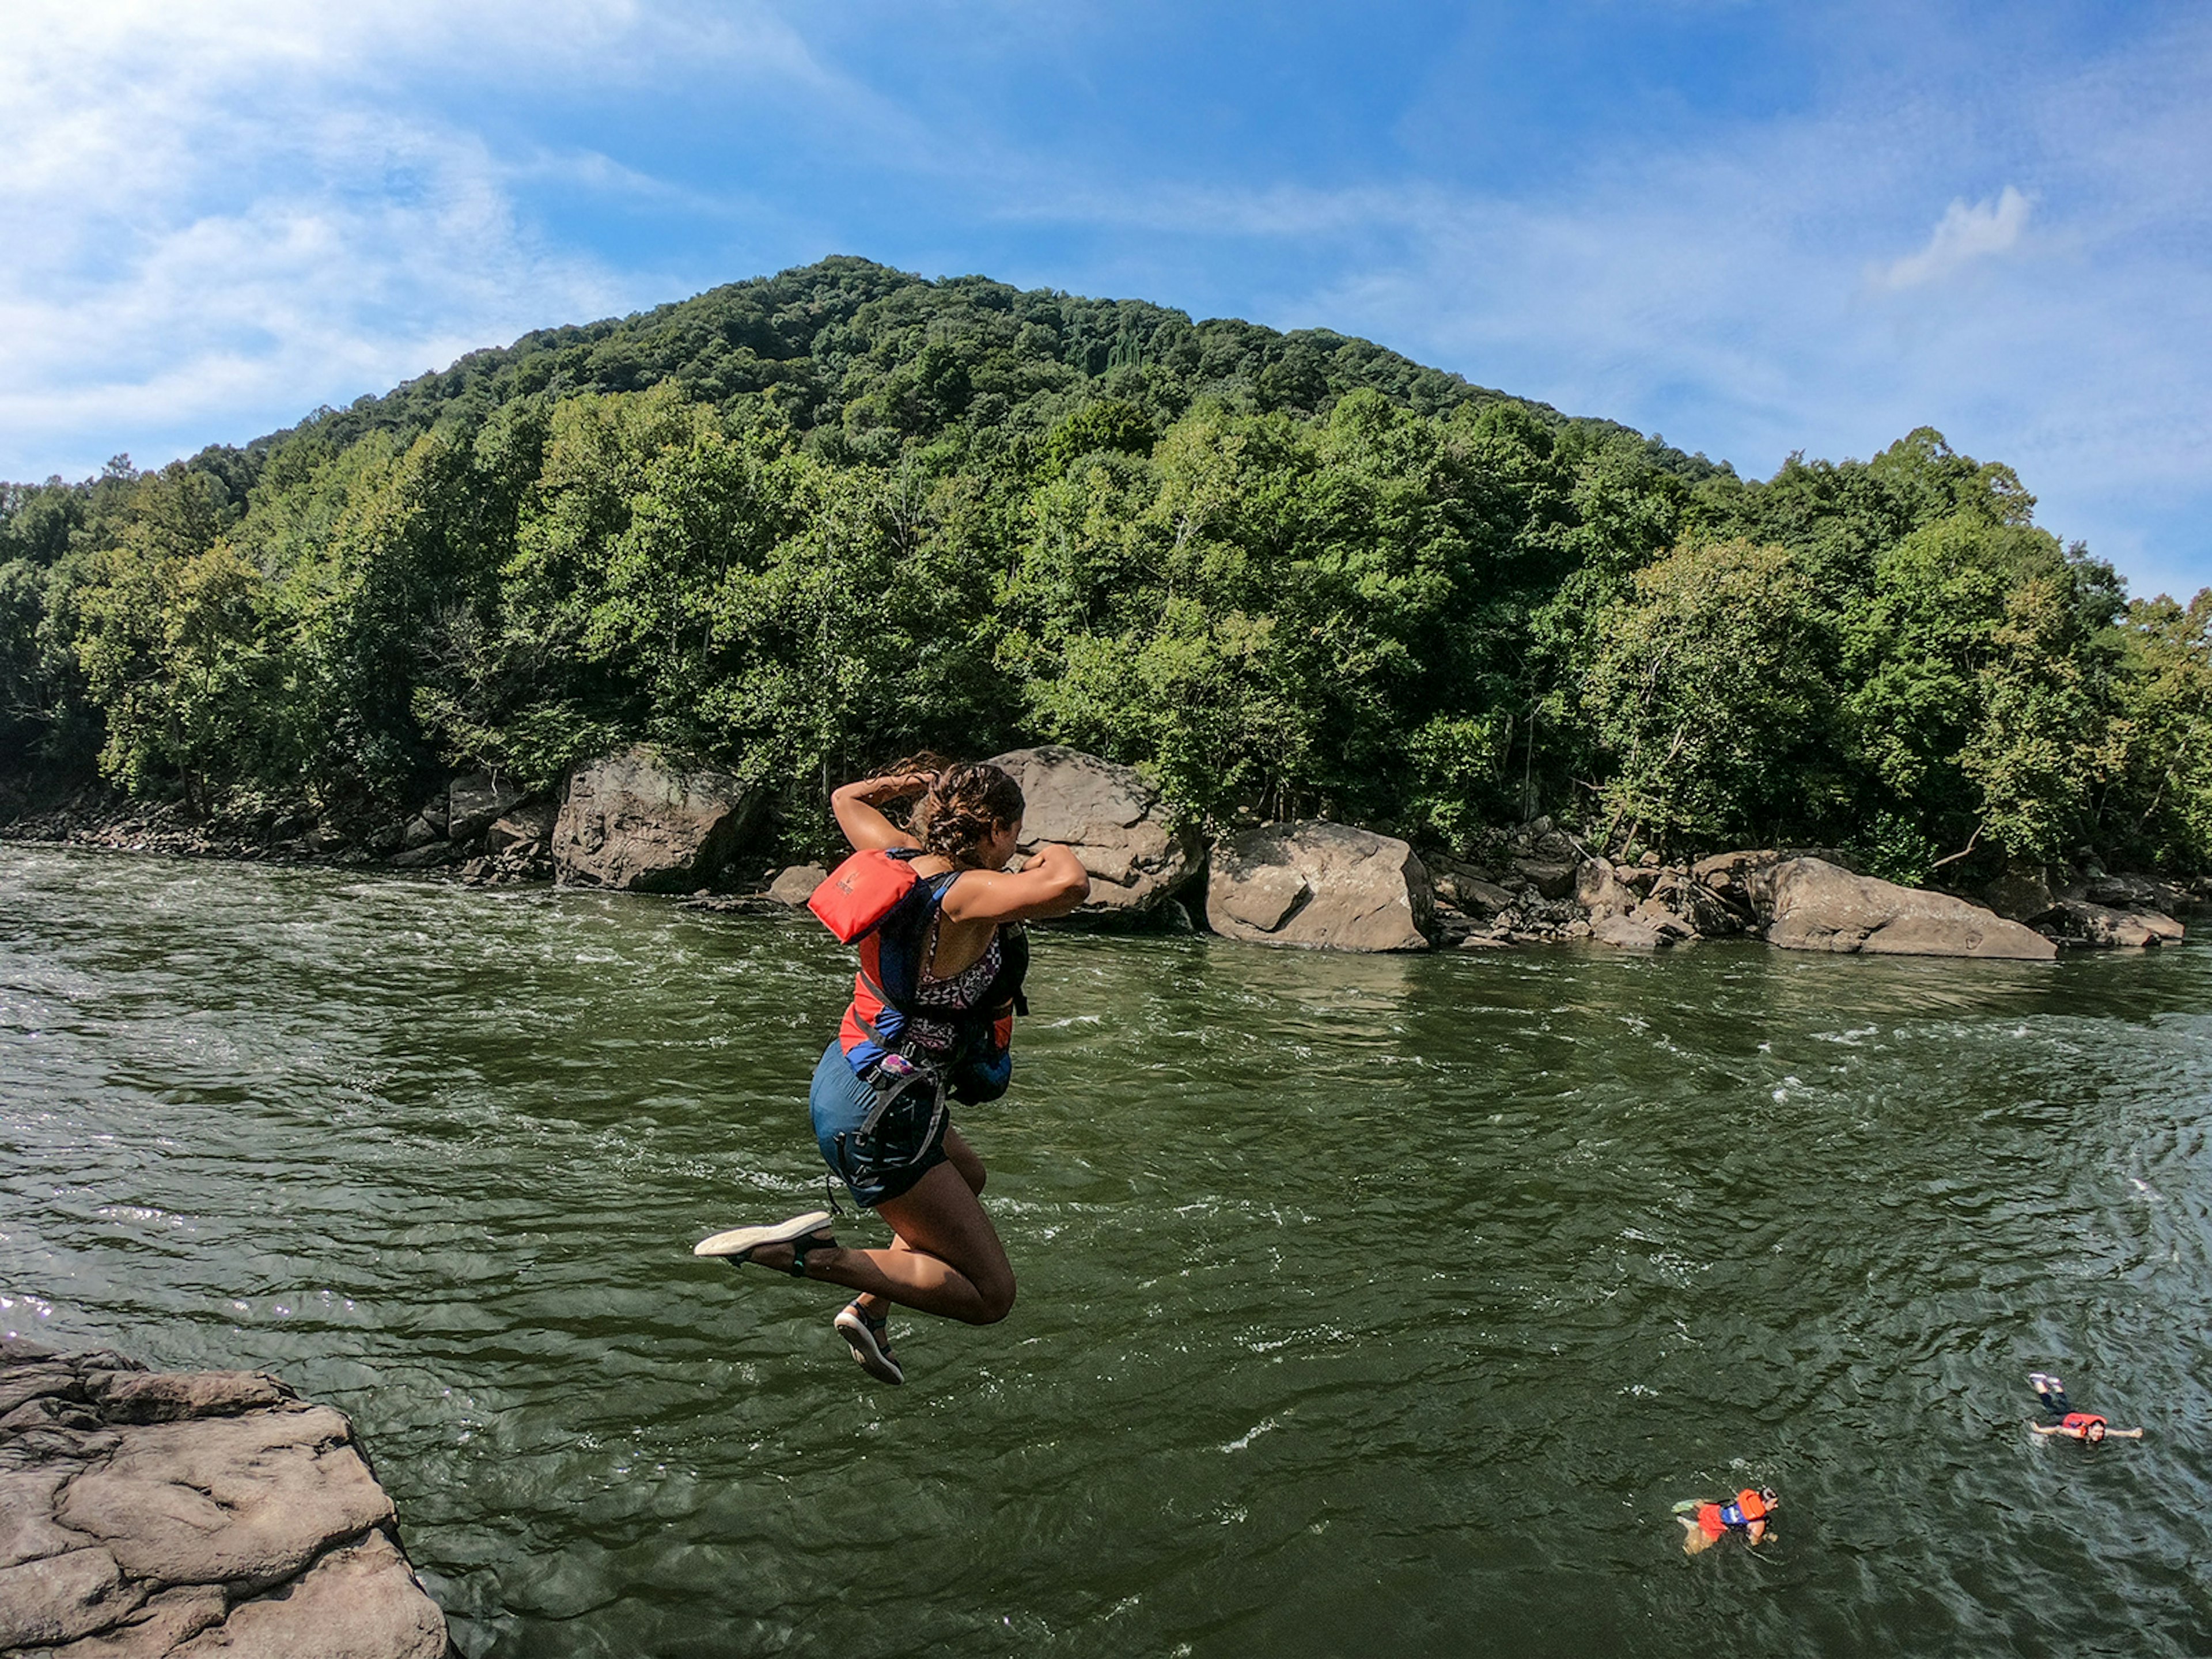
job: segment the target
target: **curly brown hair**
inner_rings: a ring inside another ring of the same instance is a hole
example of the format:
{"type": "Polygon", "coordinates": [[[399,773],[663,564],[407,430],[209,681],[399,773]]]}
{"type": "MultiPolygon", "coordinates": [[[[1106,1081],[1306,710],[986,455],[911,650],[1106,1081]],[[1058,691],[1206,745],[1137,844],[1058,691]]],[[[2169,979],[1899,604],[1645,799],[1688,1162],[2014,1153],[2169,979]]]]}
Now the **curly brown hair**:
{"type": "Polygon", "coordinates": [[[891,773],[929,774],[933,782],[910,813],[909,828],[926,850],[965,868],[981,868],[983,843],[1000,828],[1020,823],[1026,804],[1018,783],[1003,769],[988,763],[951,763],[927,751],[900,763],[891,773]]]}

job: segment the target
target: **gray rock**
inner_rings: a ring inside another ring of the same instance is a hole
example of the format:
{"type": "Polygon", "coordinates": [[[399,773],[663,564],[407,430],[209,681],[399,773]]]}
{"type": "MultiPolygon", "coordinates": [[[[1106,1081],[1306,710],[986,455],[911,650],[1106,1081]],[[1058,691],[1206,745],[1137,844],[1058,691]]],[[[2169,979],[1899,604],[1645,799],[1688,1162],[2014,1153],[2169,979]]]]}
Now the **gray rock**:
{"type": "Polygon", "coordinates": [[[815,890],[828,878],[829,872],[817,866],[807,865],[787,867],[779,872],[766,890],[766,896],[777,903],[794,907],[805,907],[815,890]]]}
{"type": "Polygon", "coordinates": [[[1151,919],[1192,878],[1200,867],[1200,842],[1194,831],[1174,823],[1158,792],[1133,769],[1057,744],[1000,753],[990,761],[1013,776],[1026,801],[1021,847],[1026,852],[1042,842],[1068,845],[1092,878],[1090,896],[1073,918],[1098,923],[1151,919]]]}
{"type": "Polygon", "coordinates": [[[2181,941],[2185,932],[2182,923],[2160,912],[2121,909],[2079,900],[2058,900],[2039,918],[2039,930],[2065,945],[2078,948],[2148,948],[2181,941]]]}
{"type": "Polygon", "coordinates": [[[724,772],[680,765],[648,747],[637,746],[577,769],[572,775],[553,830],[551,852],[558,882],[642,891],[690,892],[712,878],[745,845],[765,810],[764,793],[724,772]]]}
{"type": "Polygon", "coordinates": [[[454,843],[469,843],[485,833],[494,823],[526,799],[526,791],[492,773],[477,773],[453,779],[448,788],[446,835],[454,843]]]}
{"type": "Polygon", "coordinates": [[[1981,890],[1979,897],[1996,915],[2024,924],[2033,923],[2050,911],[2056,899],[2048,879],[2048,872],[2040,866],[2014,865],[1981,890]]]}
{"type": "Polygon", "coordinates": [[[1650,928],[1668,943],[1677,943],[1698,936],[1698,930],[1661,898],[1655,896],[1641,902],[1631,915],[1629,919],[1650,928]]]}
{"type": "Polygon", "coordinates": [[[1608,910],[1593,916],[1589,923],[1590,937],[1597,942],[1614,948],[1634,950],[1656,950],[1672,944],[1672,937],[1637,915],[1608,910]]]}
{"type": "Polygon", "coordinates": [[[167,1659],[174,1655],[334,1659],[440,1659],[449,1651],[442,1614],[422,1589],[397,1546],[392,1506],[373,1477],[341,1413],[300,1401],[281,1382],[257,1372],[155,1374],[112,1352],[63,1355],[14,1340],[0,1342],[0,1395],[24,1420],[0,1429],[0,1650],[40,1649],[50,1659],[167,1659]]]}
{"type": "Polygon", "coordinates": [[[222,1416],[278,1406],[296,1397],[286,1385],[264,1373],[240,1370],[194,1373],[101,1372],[86,1379],[86,1396],[99,1407],[101,1416],[109,1423],[144,1424],[171,1422],[185,1419],[222,1416]]]}
{"type": "Polygon", "coordinates": [[[228,1612],[228,1599],[220,1589],[185,1586],[152,1595],[121,1625],[53,1650],[41,1659],[166,1659],[191,1638],[222,1623],[228,1612]]]}
{"type": "Polygon", "coordinates": [[[2153,877],[2134,874],[2099,875],[2087,880],[2082,897],[2091,903],[2109,908],[2152,911],[2169,915],[2190,907],[2191,896],[2187,888],[2153,877]]]}
{"type": "Polygon", "coordinates": [[[1207,891],[1207,921],[1218,933],[1247,942],[1374,952],[1428,949],[1432,889],[1425,868],[1406,842],[1343,825],[1309,820],[1260,826],[1213,848],[1207,891]]]}
{"type": "Polygon", "coordinates": [[[1437,899],[1477,918],[1487,918],[1514,903],[1514,895],[1471,866],[1450,861],[1425,860],[1431,870],[1433,890],[1437,899]]]}
{"type": "Polygon", "coordinates": [[[1642,902],[1643,893],[1622,878],[1622,873],[1607,859],[1593,857],[1577,866],[1572,897],[1595,920],[1601,915],[1626,915],[1642,902]]]}
{"type": "Polygon", "coordinates": [[[137,1609],[147,1595],[143,1585],[127,1583],[118,1562],[109,1552],[94,1547],[80,1547],[0,1569],[0,1649],[9,1650],[69,1642],[114,1625],[137,1609]]]}
{"type": "Polygon", "coordinates": [[[429,868],[457,861],[465,855],[461,848],[449,842],[440,840],[401,852],[385,860],[389,866],[402,869],[429,868]]]}
{"type": "Polygon", "coordinates": [[[539,848],[550,841],[557,810],[549,799],[517,806],[493,822],[485,831],[486,852],[496,855],[514,851],[539,848]]]}
{"type": "Polygon", "coordinates": [[[408,820],[404,828],[398,851],[411,851],[445,839],[442,826],[434,826],[426,818],[419,815],[408,820]]]}
{"type": "Polygon", "coordinates": [[[1553,900],[1567,898],[1576,891],[1577,866],[1569,859],[1550,860],[1540,858],[1515,859],[1514,868],[1545,898],[1553,900]]]}
{"type": "Polygon", "coordinates": [[[1826,951],[2041,960],[2055,958],[2057,947],[2042,935],[1962,899],[1860,876],[1817,858],[1798,857],[1778,864],[1751,884],[1766,923],[1766,938],[1782,948],[1826,951]]]}
{"type": "Polygon", "coordinates": [[[112,1456],[73,1480],[54,1514],[60,1525],[103,1544],[131,1577],[173,1583],[227,1583],[262,1589],[298,1574],[332,1541],[395,1523],[393,1507],[353,1446],[346,1419],[327,1407],[293,1403],[237,1417],[157,1424],[124,1431],[112,1456]]]}
{"type": "Polygon", "coordinates": [[[447,1632],[441,1613],[422,1591],[404,1557],[387,1536],[379,1532],[325,1554],[290,1586],[285,1597],[250,1601],[234,1609],[220,1628],[208,1630],[173,1650],[178,1659],[303,1659],[311,1655],[336,1659],[441,1659],[447,1650],[447,1632]]]}
{"type": "Polygon", "coordinates": [[[1762,881],[1786,855],[1774,849],[1753,849],[1720,854],[1699,860],[1691,866],[1689,878],[1747,918],[1757,915],[1753,885],[1762,881]]]}

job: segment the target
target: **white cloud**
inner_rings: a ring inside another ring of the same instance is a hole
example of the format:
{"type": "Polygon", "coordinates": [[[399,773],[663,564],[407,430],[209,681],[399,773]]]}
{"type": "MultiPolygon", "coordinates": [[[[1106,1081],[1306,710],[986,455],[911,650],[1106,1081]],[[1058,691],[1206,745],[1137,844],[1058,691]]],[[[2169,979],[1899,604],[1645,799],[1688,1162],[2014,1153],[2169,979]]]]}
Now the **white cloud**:
{"type": "Polygon", "coordinates": [[[510,155],[426,101],[422,87],[619,88],[677,62],[831,98],[837,84],[792,30],[762,5],[642,7],[633,0],[536,0],[456,7],[434,0],[372,0],[313,8],[267,0],[177,5],[157,0],[15,0],[0,76],[0,477],[76,471],[127,441],[145,462],[287,423],[322,401],[345,401],[550,322],[586,319],[667,297],[667,280],[548,240],[517,211],[517,187],[562,178],[581,188],[667,205],[701,206],[605,156],[517,140],[510,155]]]}
{"type": "Polygon", "coordinates": [[[1924,248],[1869,272],[1870,285],[1897,291],[1945,279],[1972,262],[2007,252],[2017,245],[2031,213],[2030,199],[2008,184],[1999,197],[1971,205],[1961,200],[1953,200],[1924,248]]]}

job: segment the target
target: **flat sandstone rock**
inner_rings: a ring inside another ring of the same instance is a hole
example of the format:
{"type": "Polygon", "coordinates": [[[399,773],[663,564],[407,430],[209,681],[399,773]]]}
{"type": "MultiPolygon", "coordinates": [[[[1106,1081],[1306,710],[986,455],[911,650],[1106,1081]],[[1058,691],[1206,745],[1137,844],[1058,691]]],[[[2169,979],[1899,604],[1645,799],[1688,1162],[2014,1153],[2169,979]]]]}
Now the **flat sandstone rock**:
{"type": "Polygon", "coordinates": [[[398,1546],[393,1506],[370,1472],[343,1413],[297,1399],[279,1380],[255,1372],[155,1374],[114,1353],[64,1355],[15,1340],[0,1341],[0,1401],[15,1402],[0,1425],[0,1655],[34,1650],[41,1659],[445,1659],[450,1651],[443,1615],[418,1583],[398,1546]]]}

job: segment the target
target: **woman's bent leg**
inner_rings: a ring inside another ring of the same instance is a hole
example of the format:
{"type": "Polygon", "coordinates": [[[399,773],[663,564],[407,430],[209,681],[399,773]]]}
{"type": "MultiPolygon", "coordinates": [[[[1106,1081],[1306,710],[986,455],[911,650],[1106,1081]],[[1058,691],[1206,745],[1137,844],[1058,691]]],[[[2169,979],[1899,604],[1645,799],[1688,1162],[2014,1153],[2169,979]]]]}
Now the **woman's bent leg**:
{"type": "MultiPolygon", "coordinates": [[[[971,1191],[980,1195],[988,1178],[981,1158],[957,1131],[948,1127],[943,1144],[948,1164],[956,1170],[971,1191]]],[[[879,1317],[886,1298],[874,1292],[865,1292],[855,1299],[870,1319],[879,1317]]],[[[896,1237],[891,1249],[908,1252],[914,1249],[904,1238],[896,1237]]]]}
{"type": "MultiPolygon", "coordinates": [[[[842,1285],[931,1314],[975,1324],[990,1324],[1006,1317],[1016,1297],[1012,1271],[991,1221],[956,1165],[950,1161],[932,1167],[910,1190],[880,1203],[876,1209],[897,1235],[897,1247],[877,1250],[847,1249],[811,1250],[805,1258],[805,1278],[842,1285]]],[[[790,1260],[788,1246],[769,1246],[751,1258],[765,1267],[783,1268],[790,1260]]]]}

